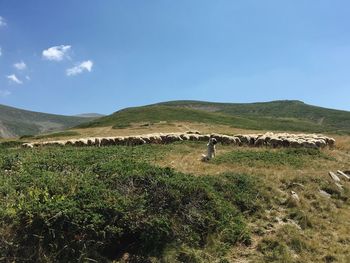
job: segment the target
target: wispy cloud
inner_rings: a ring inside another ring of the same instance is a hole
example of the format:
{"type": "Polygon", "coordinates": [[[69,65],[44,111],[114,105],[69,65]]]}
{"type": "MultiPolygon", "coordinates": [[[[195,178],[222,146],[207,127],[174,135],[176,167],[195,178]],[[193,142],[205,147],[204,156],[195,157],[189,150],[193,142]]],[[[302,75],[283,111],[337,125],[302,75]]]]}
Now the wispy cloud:
{"type": "Polygon", "coordinates": [[[9,79],[10,82],[18,84],[22,84],[23,82],[17,78],[18,77],[14,74],[10,75],[9,76],[8,74],[7,79],[9,79]]]}
{"type": "Polygon", "coordinates": [[[0,97],[5,97],[10,95],[12,93],[10,91],[6,90],[0,90],[0,97]]]}
{"type": "Polygon", "coordinates": [[[7,24],[5,20],[1,15],[0,18],[0,27],[4,26],[8,25],[7,24]]]}
{"type": "Polygon", "coordinates": [[[91,72],[93,66],[93,62],[91,60],[87,60],[82,62],[76,66],[68,69],[66,71],[66,75],[69,76],[73,76],[84,72],[85,71],[91,72]]]}
{"type": "Polygon", "coordinates": [[[16,63],[13,65],[16,69],[21,70],[23,70],[27,68],[27,65],[22,61],[17,63],[16,63]]]}
{"type": "Polygon", "coordinates": [[[61,45],[59,46],[54,46],[49,48],[45,50],[43,50],[42,54],[43,58],[52,61],[61,61],[65,58],[69,58],[68,53],[71,48],[71,46],[69,45],[61,45]]]}
{"type": "Polygon", "coordinates": [[[0,46],[0,56],[2,56],[2,48],[0,46]]]}

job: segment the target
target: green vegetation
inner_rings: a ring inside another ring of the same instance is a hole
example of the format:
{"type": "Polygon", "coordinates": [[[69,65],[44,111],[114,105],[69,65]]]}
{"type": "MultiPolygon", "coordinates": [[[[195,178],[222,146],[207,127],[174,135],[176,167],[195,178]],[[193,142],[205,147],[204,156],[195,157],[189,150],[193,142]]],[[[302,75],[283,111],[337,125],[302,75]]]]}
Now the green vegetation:
{"type": "Polygon", "coordinates": [[[23,144],[22,143],[22,142],[15,140],[8,140],[10,141],[6,141],[0,142],[0,149],[4,149],[18,147],[23,144]]]}
{"type": "Polygon", "coordinates": [[[157,104],[158,105],[164,105],[168,106],[195,109],[221,113],[229,115],[238,116],[251,119],[270,117],[274,119],[281,118],[303,120],[318,125],[321,129],[342,132],[349,134],[350,130],[350,112],[319,107],[306,104],[300,101],[290,100],[277,101],[256,103],[218,103],[195,101],[174,101],[157,104]]]}
{"type": "Polygon", "coordinates": [[[117,127],[122,126],[127,126],[131,123],[148,122],[154,123],[162,121],[185,121],[200,122],[205,119],[207,122],[222,123],[228,123],[232,121],[231,117],[216,115],[218,114],[212,114],[202,111],[187,109],[175,108],[163,106],[159,106],[151,107],[146,106],[144,107],[130,108],[119,111],[111,115],[104,117],[98,119],[89,123],[83,124],[77,127],[84,128],[92,127],[109,126],[113,126],[117,127]],[[221,119],[217,117],[222,117],[221,119]]]}
{"type": "Polygon", "coordinates": [[[300,120],[293,118],[283,118],[261,117],[237,117],[223,113],[209,112],[202,110],[168,106],[145,106],[143,107],[131,108],[119,111],[108,116],[100,118],[91,122],[79,125],[78,128],[85,128],[109,126],[113,126],[114,128],[127,127],[132,123],[149,122],[155,123],[163,121],[170,122],[183,121],[195,123],[203,123],[229,125],[238,128],[244,128],[260,130],[304,131],[319,132],[332,129],[324,127],[307,120],[300,120]]]}
{"type": "Polygon", "coordinates": [[[0,257],[12,261],[46,262],[65,261],[91,261],[106,262],[119,259],[127,252],[132,262],[173,262],[208,262],[208,256],[224,261],[230,247],[237,243],[250,244],[250,235],[245,216],[259,213],[266,204],[259,193],[263,188],[257,179],[251,176],[232,173],[225,173],[219,176],[205,176],[197,177],[177,172],[169,168],[160,168],[149,163],[162,158],[170,146],[157,145],[146,145],[137,147],[76,148],[66,147],[51,147],[32,149],[0,148],[0,257]]]}
{"type": "Polygon", "coordinates": [[[229,164],[245,165],[251,167],[253,166],[258,167],[269,167],[284,166],[288,166],[296,168],[300,168],[309,163],[313,161],[325,160],[333,159],[317,149],[295,148],[280,149],[276,150],[270,149],[256,149],[254,152],[250,149],[246,149],[236,149],[218,156],[218,157],[213,160],[213,163],[218,164],[226,163],[229,164]]]}
{"type": "Polygon", "coordinates": [[[194,101],[173,101],[142,107],[128,108],[100,118],[88,118],[68,116],[64,116],[27,111],[0,105],[0,112],[2,117],[0,125],[1,130],[0,137],[6,137],[28,135],[33,135],[45,132],[60,130],[75,126],[82,128],[112,126],[116,129],[122,129],[130,127],[132,123],[153,123],[166,122],[168,123],[180,121],[228,125],[236,128],[260,130],[285,131],[314,132],[328,132],[342,134],[350,134],[350,112],[323,108],[314,106],[308,105],[299,101],[277,101],[262,103],[249,103],[245,104],[231,103],[217,103],[194,101]]]}
{"type": "Polygon", "coordinates": [[[44,132],[55,131],[64,129],[75,126],[82,123],[89,122],[95,118],[78,117],[58,115],[42,113],[38,112],[28,111],[7,106],[3,105],[0,105],[0,114],[1,118],[0,127],[0,137],[14,137],[26,135],[35,135],[44,132]]]}
{"type": "Polygon", "coordinates": [[[350,190],[348,181],[342,180],[342,189],[334,183],[326,173],[348,165],[350,156],[336,150],[294,149],[274,149],[238,147],[219,145],[217,158],[205,164],[199,161],[200,153],[206,149],[202,142],[181,142],[165,145],[155,145],[99,147],[48,147],[29,149],[18,148],[19,141],[8,141],[0,144],[0,259],[6,262],[55,262],[59,261],[70,262],[122,262],[120,258],[128,256],[130,262],[186,262],[248,262],[345,262],[350,252],[348,229],[350,190]],[[299,202],[291,197],[291,190],[299,195],[299,202]],[[330,193],[330,198],[320,194],[320,190],[330,193]]]}

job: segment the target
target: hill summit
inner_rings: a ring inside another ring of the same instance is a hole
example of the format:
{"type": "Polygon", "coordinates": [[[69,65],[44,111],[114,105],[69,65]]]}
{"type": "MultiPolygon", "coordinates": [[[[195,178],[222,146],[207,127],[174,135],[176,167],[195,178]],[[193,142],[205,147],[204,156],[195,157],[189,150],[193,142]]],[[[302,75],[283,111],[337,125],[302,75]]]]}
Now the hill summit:
{"type": "Polygon", "coordinates": [[[350,133],[350,112],[313,106],[297,100],[281,100],[268,102],[246,103],[223,103],[186,100],[180,101],[169,101],[145,106],[128,108],[116,112],[112,114],[78,126],[81,128],[111,126],[116,128],[127,127],[132,123],[147,122],[159,122],[163,121],[170,122],[182,121],[207,123],[228,125],[245,129],[268,130],[290,131],[313,132],[327,132],[350,133]]]}

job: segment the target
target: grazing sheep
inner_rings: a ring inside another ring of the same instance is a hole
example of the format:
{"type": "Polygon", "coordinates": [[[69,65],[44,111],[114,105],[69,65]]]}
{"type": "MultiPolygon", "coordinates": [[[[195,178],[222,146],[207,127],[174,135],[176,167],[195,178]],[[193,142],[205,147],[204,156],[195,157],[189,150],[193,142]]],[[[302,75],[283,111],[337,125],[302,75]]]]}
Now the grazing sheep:
{"type": "Polygon", "coordinates": [[[290,146],[294,148],[297,148],[301,146],[301,142],[300,144],[299,141],[294,139],[290,139],[289,142],[290,142],[290,146]]]}
{"type": "Polygon", "coordinates": [[[220,142],[223,144],[229,145],[231,144],[235,144],[235,137],[232,136],[222,135],[219,138],[220,142]]]}
{"type": "Polygon", "coordinates": [[[271,137],[270,144],[273,148],[276,148],[282,146],[282,143],[283,141],[277,137],[273,137],[272,139],[271,137]]]}
{"type": "Polygon", "coordinates": [[[175,134],[168,134],[168,136],[167,134],[163,140],[163,142],[167,144],[170,143],[176,142],[178,141],[182,141],[182,139],[179,135],[175,134]]]}
{"type": "Polygon", "coordinates": [[[67,140],[65,144],[66,146],[70,146],[73,145],[73,141],[71,140],[67,140]]]}
{"type": "Polygon", "coordinates": [[[156,134],[153,134],[149,136],[150,142],[153,144],[160,144],[162,143],[162,139],[161,139],[160,135],[156,134]]]}
{"type": "Polygon", "coordinates": [[[138,136],[132,136],[134,137],[130,137],[129,140],[130,145],[132,146],[145,144],[147,142],[140,137],[138,136]]]}
{"type": "Polygon", "coordinates": [[[260,146],[266,145],[266,137],[264,136],[260,136],[262,137],[259,137],[255,140],[254,145],[255,146],[259,147],[260,146]]]}
{"type": "Polygon", "coordinates": [[[200,133],[201,132],[194,130],[190,130],[192,131],[187,131],[186,134],[195,134],[199,135],[200,133]]]}
{"type": "Polygon", "coordinates": [[[145,142],[146,144],[150,144],[151,142],[151,140],[149,136],[147,134],[146,136],[142,136],[142,138],[145,142]]]}
{"type": "Polygon", "coordinates": [[[23,143],[22,146],[24,148],[34,148],[33,144],[31,143],[23,143]]]}
{"type": "Polygon", "coordinates": [[[75,140],[73,143],[74,146],[84,146],[84,142],[83,141],[79,139],[80,140],[75,140]]]}
{"type": "Polygon", "coordinates": [[[100,138],[95,138],[95,144],[94,145],[99,147],[100,145],[100,138]]]}
{"type": "Polygon", "coordinates": [[[326,146],[326,142],[322,139],[317,140],[315,142],[316,146],[320,148],[324,148],[326,146]]]}
{"type": "Polygon", "coordinates": [[[316,144],[314,142],[310,141],[305,141],[301,144],[305,147],[308,148],[317,148],[316,144]]]}
{"type": "Polygon", "coordinates": [[[110,143],[108,138],[102,138],[100,141],[100,146],[108,146],[109,144],[110,143]]]}
{"type": "Polygon", "coordinates": [[[181,134],[180,137],[182,140],[190,140],[190,136],[187,134],[181,134]]]}
{"type": "Polygon", "coordinates": [[[87,138],[87,146],[91,146],[95,145],[95,140],[92,138],[87,138]]]}
{"type": "Polygon", "coordinates": [[[124,137],[115,137],[114,140],[115,145],[124,145],[125,142],[124,137]]]}
{"type": "Polygon", "coordinates": [[[249,144],[250,140],[250,136],[248,135],[236,135],[237,138],[239,138],[242,144],[249,144]]]}
{"type": "Polygon", "coordinates": [[[335,139],[324,136],[325,135],[307,134],[272,133],[241,135],[231,136],[220,134],[203,135],[196,131],[191,131],[184,133],[169,133],[165,134],[161,133],[142,135],[143,136],[112,137],[94,138],[76,139],[57,141],[52,141],[28,143],[24,143],[22,147],[29,148],[50,145],[63,145],[86,146],[98,146],[121,145],[126,145],[157,144],[165,143],[166,144],[184,140],[199,141],[207,141],[214,137],[217,142],[228,145],[242,145],[259,147],[264,146],[270,146],[274,148],[281,147],[296,147],[319,148],[323,148],[327,146],[332,147],[335,145],[335,139]]]}
{"type": "Polygon", "coordinates": [[[189,140],[194,141],[199,141],[199,137],[200,138],[198,134],[196,134],[192,133],[194,134],[189,134],[189,140]]]}

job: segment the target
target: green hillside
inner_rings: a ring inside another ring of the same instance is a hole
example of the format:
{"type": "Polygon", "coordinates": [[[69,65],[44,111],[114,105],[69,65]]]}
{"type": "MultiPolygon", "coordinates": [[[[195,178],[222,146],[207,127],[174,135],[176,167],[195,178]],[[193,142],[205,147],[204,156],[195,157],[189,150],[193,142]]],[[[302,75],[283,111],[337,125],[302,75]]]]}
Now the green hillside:
{"type": "Polygon", "coordinates": [[[43,113],[24,110],[3,105],[0,105],[0,138],[17,137],[17,136],[38,134],[44,132],[48,132],[60,130],[75,126],[79,124],[93,120],[95,118],[79,117],[68,116],[49,114],[43,113]]]}
{"type": "Polygon", "coordinates": [[[324,108],[306,104],[300,101],[290,100],[282,100],[280,101],[252,103],[219,103],[196,101],[175,101],[160,103],[156,105],[162,105],[185,108],[196,109],[212,112],[221,113],[248,118],[251,119],[264,117],[279,118],[293,118],[310,122],[317,125],[326,130],[350,132],[350,112],[332,109],[324,108]]]}
{"type": "MultiPolygon", "coordinates": [[[[170,122],[183,121],[229,125],[238,128],[262,130],[297,131],[312,132],[350,132],[350,112],[344,112],[345,117],[343,123],[338,123],[335,121],[329,124],[325,122],[322,123],[307,116],[302,116],[302,110],[298,110],[298,114],[287,114],[288,109],[281,110],[281,115],[278,115],[278,110],[275,106],[276,103],[282,108],[283,104],[289,104],[289,102],[283,102],[262,103],[262,105],[266,105],[266,109],[271,108],[270,111],[275,113],[274,115],[265,113],[259,104],[246,104],[248,109],[244,110],[244,104],[221,104],[205,102],[177,101],[141,107],[128,108],[90,122],[77,126],[81,128],[112,126],[116,128],[127,127],[132,123],[165,121],[170,122]],[[240,111],[234,112],[234,105],[239,105],[240,111]],[[249,113],[249,109],[251,109],[254,113],[249,113]],[[348,126],[345,124],[349,122],[348,126]],[[275,110],[271,109],[275,107],[275,110]]],[[[325,111],[324,116],[327,116],[327,120],[334,116],[339,119],[338,115],[333,114],[334,110],[325,111]]],[[[299,103],[291,103],[296,105],[295,108],[304,107],[305,104],[299,103]]]]}

